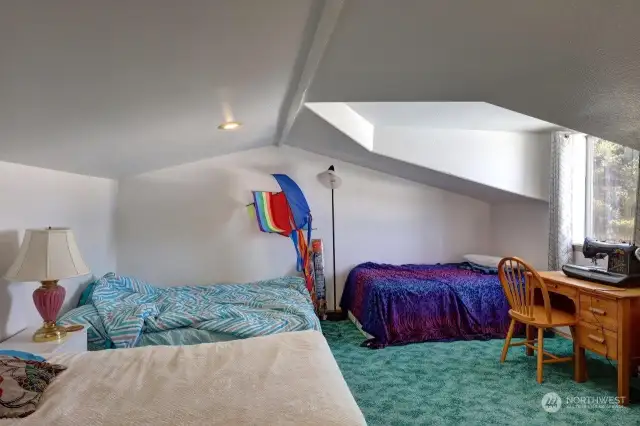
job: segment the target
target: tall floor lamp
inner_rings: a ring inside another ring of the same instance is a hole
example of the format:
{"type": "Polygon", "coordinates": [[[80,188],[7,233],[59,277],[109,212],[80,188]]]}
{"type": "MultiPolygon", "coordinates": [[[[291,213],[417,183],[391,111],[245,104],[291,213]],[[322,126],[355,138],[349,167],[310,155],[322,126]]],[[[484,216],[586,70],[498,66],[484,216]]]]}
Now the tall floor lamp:
{"type": "Polygon", "coordinates": [[[331,200],[332,222],[332,237],[333,271],[333,311],[327,313],[328,319],[331,320],[339,319],[342,315],[338,312],[337,305],[336,267],[335,228],[335,207],[334,190],[339,188],[342,183],[342,179],[335,173],[335,169],[332,164],[327,170],[317,175],[318,179],[322,185],[330,189],[331,189],[331,200]]]}

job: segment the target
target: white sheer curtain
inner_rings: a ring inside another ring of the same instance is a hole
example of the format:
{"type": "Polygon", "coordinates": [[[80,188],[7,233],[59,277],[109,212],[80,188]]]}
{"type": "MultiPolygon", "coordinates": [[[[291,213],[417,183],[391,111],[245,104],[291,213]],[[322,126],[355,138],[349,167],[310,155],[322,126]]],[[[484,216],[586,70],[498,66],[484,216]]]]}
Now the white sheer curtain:
{"type": "Polygon", "coordinates": [[[550,213],[549,222],[550,226],[548,266],[549,270],[560,270],[562,265],[573,262],[572,213],[572,200],[573,162],[571,157],[572,151],[571,135],[566,132],[556,132],[552,135],[550,194],[550,213]]]}

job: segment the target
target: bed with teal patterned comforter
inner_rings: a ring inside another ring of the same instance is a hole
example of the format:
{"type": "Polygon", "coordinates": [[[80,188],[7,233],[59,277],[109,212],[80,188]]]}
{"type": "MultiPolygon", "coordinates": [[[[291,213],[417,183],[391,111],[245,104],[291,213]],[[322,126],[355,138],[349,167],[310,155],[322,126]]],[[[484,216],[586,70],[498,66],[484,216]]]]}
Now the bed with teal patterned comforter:
{"type": "Polygon", "coordinates": [[[88,334],[88,349],[123,348],[152,345],[181,345],[232,340],[291,331],[320,330],[320,325],[303,278],[285,277],[245,284],[221,284],[198,286],[157,287],[133,278],[108,274],[93,283],[90,295],[83,305],[66,313],[57,322],[62,325],[83,324],[90,326],[88,334]]]}

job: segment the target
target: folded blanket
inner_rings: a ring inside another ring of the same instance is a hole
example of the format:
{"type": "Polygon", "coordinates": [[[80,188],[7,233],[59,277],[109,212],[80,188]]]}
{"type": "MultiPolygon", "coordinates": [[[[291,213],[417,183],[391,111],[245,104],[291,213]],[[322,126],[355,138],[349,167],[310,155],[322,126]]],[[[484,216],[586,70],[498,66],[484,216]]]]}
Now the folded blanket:
{"type": "Polygon", "coordinates": [[[247,284],[220,284],[205,286],[185,286],[164,288],[156,287],[136,279],[107,274],[95,284],[91,298],[110,340],[116,348],[134,347],[143,332],[154,332],[189,327],[244,338],[289,331],[320,330],[320,325],[303,278],[287,277],[247,284]]]}

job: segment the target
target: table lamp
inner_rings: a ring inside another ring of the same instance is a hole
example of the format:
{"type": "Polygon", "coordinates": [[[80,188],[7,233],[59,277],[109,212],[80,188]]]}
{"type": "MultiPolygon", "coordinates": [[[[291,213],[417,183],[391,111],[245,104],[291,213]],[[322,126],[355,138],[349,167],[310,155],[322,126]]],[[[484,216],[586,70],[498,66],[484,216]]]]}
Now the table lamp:
{"type": "Polygon", "coordinates": [[[56,325],[57,316],[64,301],[66,292],[64,288],[58,285],[58,280],[82,276],[91,272],[84,262],[78,248],[72,230],[65,228],[49,228],[43,229],[26,229],[24,238],[16,259],[7,272],[5,278],[11,281],[28,282],[39,281],[42,285],[33,292],[33,301],[44,322],[43,326],[36,331],[33,337],[34,342],[56,341],[64,338],[67,332],[64,328],[56,325]]]}

